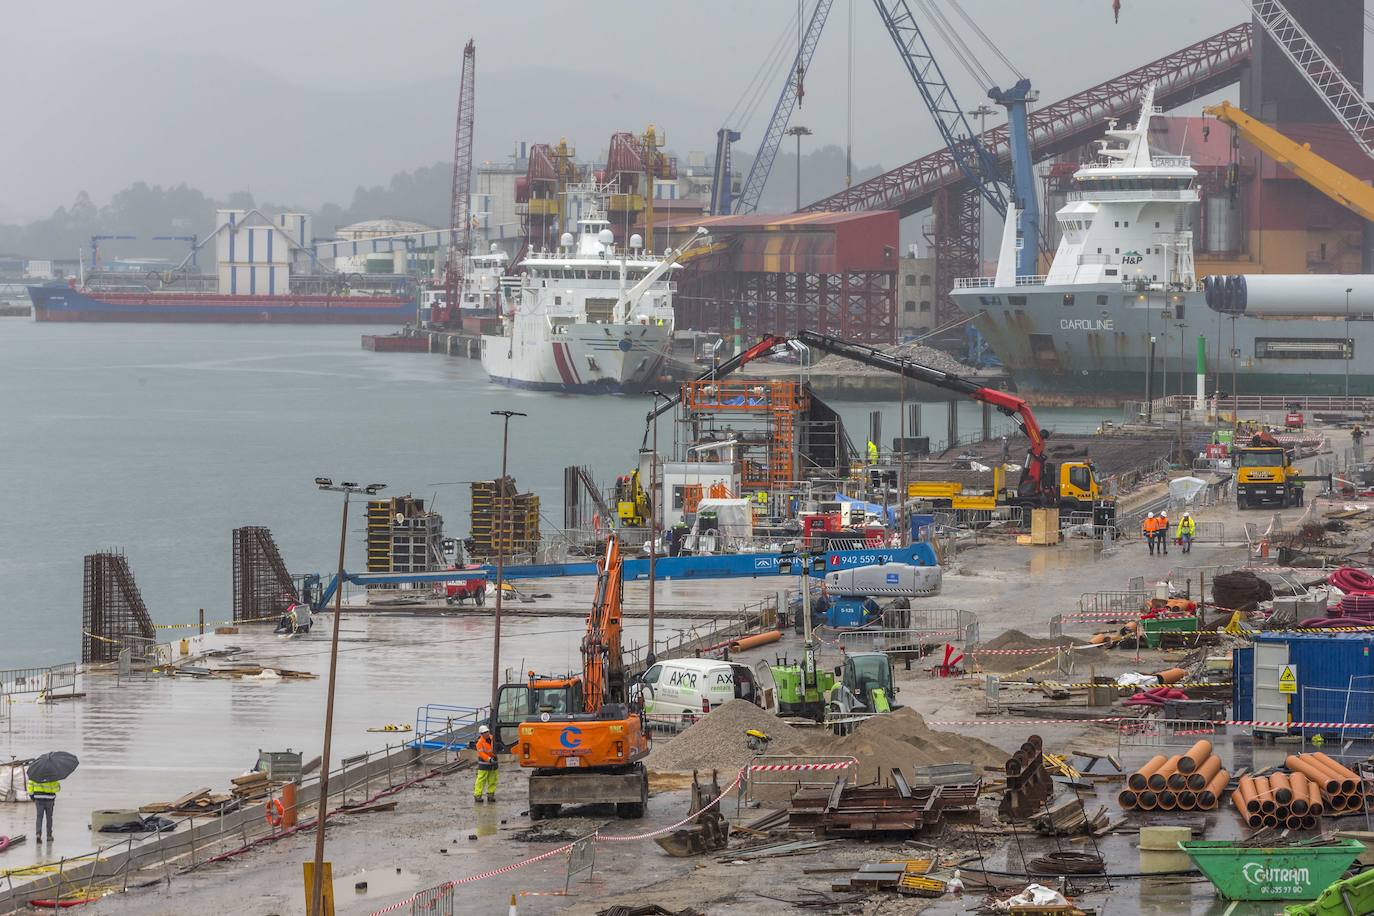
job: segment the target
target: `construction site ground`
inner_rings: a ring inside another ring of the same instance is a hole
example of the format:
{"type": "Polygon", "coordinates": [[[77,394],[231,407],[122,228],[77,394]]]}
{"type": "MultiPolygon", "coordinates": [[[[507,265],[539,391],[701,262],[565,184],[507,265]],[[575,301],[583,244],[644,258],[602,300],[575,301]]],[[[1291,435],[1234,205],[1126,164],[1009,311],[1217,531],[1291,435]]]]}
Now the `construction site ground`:
{"type": "MultiPolygon", "coordinates": [[[[455,888],[455,913],[505,913],[514,894],[521,914],[591,914],[615,904],[634,906],[655,903],[673,911],[690,906],[706,913],[788,914],[819,893],[841,902],[823,913],[965,913],[984,899],[983,880],[1008,893],[1026,887],[1026,877],[982,876],[981,871],[1023,874],[1025,860],[1059,849],[1100,853],[1111,876],[1140,872],[1136,830],[1143,825],[1183,824],[1210,839],[1235,838],[1242,830],[1228,802],[1217,811],[1123,814],[1114,801],[1120,782],[1102,781],[1080,796],[1090,809],[1102,803],[1123,828],[1095,841],[1040,838],[1024,828],[1014,832],[995,817],[996,795],[984,796],[981,829],[947,823],[944,833],[908,843],[843,840],[797,855],[737,862],[735,848],[752,842],[736,836],[729,852],[684,859],[668,857],[650,840],[598,843],[594,874],[565,890],[566,853],[455,888]],[[861,897],[828,889],[832,875],[812,871],[929,854],[960,863],[966,894],[927,901],[880,894],[861,897]]],[[[397,794],[395,810],[340,817],[330,824],[328,854],[335,877],[337,913],[370,913],[425,888],[524,861],[604,824],[604,834],[629,836],[676,823],[686,815],[689,773],[655,772],[645,820],[621,821],[597,809],[574,809],[542,825],[531,839],[524,775],[507,760],[495,805],[474,805],[469,770],[438,777],[397,794]]],[[[1132,577],[1180,582],[1246,565],[1250,551],[1243,534],[1246,521],[1265,527],[1276,513],[1291,528],[1307,509],[1241,513],[1231,499],[1196,514],[1200,522],[1223,522],[1225,542],[1196,544],[1190,555],[1151,556],[1138,538],[1108,543],[1073,539],[1057,547],[1029,547],[987,532],[950,558],[941,595],[922,604],[976,612],[983,642],[1035,647],[1048,637],[1051,616],[1075,612],[1084,593],[1123,590],[1132,577]]],[[[1045,653],[987,659],[1001,675],[1003,712],[990,715],[976,655],[963,678],[937,678],[925,670],[940,659],[928,657],[898,672],[898,702],[918,711],[932,728],[1010,753],[1031,733],[1042,736],[1047,753],[1079,751],[1117,755],[1126,770],[1145,762],[1154,749],[1120,742],[1116,725],[1057,719],[1071,703],[1046,699],[1039,688],[1011,686],[1030,678],[1071,683],[1128,671],[1151,672],[1175,666],[1187,652],[1102,649],[1074,653],[1072,670],[1045,653]],[[1005,706],[1045,704],[1045,717],[1012,715],[1005,706]]],[[[313,835],[305,832],[235,858],[186,872],[170,867],[168,881],[108,897],[87,911],[104,914],[165,914],[206,911],[230,914],[303,913],[301,863],[311,857],[313,835]]],[[[1269,913],[1273,905],[1228,907],[1202,878],[1102,878],[1071,878],[1078,904],[1105,913],[1269,913]]],[[[1214,738],[1226,768],[1264,767],[1289,752],[1284,745],[1253,741],[1239,729],[1214,738]]],[[[741,660],[800,652],[800,640],[789,631],[781,642],[740,656],[741,660]]],[[[1371,522],[1356,518],[1344,536],[1351,551],[1368,549],[1371,522]]],[[[1086,621],[1065,623],[1064,634],[1084,641],[1103,625],[1086,621]]],[[[1334,822],[1345,828],[1364,829],[1361,815],[1334,822]]],[[[446,677],[438,657],[427,656],[435,679],[446,677]]],[[[733,793],[722,807],[728,819],[737,820],[733,793]]],[[[1322,499],[1317,513],[1349,502],[1322,499]]],[[[838,650],[828,645],[822,662],[834,665],[838,650]]],[[[1164,491],[1161,479],[1137,499],[1164,491]]],[[[1333,432],[1333,445],[1346,447],[1343,433],[1333,432]]],[[[746,822],[759,814],[746,808],[738,818],[746,822]]],[[[561,636],[575,653],[576,635],[561,636]]],[[[734,780],[734,771],[724,770],[722,785],[734,780]]]]}

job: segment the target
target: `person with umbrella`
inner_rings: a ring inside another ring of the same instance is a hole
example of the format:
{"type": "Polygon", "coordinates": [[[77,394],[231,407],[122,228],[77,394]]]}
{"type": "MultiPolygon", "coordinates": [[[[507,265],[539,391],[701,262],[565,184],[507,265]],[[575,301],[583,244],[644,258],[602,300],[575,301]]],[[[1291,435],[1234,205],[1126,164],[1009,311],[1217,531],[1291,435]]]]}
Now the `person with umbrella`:
{"type": "Polygon", "coordinates": [[[61,751],[46,753],[32,761],[27,768],[27,794],[34,801],[36,808],[35,842],[42,840],[44,819],[47,823],[47,842],[53,842],[53,815],[56,797],[61,788],[60,781],[70,776],[79,765],[76,755],[61,751]]]}

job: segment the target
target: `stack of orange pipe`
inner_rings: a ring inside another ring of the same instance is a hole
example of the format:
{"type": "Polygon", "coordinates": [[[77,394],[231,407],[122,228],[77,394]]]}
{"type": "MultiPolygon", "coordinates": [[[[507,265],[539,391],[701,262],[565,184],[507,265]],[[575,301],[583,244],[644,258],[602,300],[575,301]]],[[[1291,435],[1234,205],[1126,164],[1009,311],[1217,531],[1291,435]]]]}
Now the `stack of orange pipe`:
{"type": "Polygon", "coordinates": [[[1359,813],[1370,803],[1370,792],[1363,785],[1358,775],[1323,752],[1287,756],[1286,765],[1294,774],[1301,773],[1320,790],[1321,803],[1324,810],[1331,814],[1359,813]]]}
{"type": "Polygon", "coordinates": [[[1317,784],[1299,771],[1292,774],[1277,772],[1267,777],[1241,777],[1232,796],[1234,804],[1243,822],[1251,828],[1270,827],[1285,827],[1291,829],[1314,829],[1322,807],[1320,790],[1317,784]]]}
{"type": "Polygon", "coordinates": [[[1128,775],[1126,788],[1117,796],[1122,809],[1149,810],[1216,810],[1229,780],[1229,773],[1222,768],[1220,758],[1213,753],[1210,742],[1203,740],[1196,743],[1184,754],[1167,757],[1161,754],[1154,757],[1138,770],[1128,775]]]}

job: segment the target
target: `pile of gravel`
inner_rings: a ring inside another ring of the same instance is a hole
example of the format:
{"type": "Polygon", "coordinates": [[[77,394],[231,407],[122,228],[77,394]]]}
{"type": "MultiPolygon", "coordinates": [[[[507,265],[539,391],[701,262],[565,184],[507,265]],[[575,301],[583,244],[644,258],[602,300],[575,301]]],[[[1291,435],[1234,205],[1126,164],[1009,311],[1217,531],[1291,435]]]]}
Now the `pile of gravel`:
{"type": "Polygon", "coordinates": [[[851,734],[843,737],[827,737],[811,742],[810,753],[855,757],[860,763],[859,783],[886,780],[891,768],[898,768],[910,779],[913,767],[955,763],[970,763],[978,770],[985,766],[1002,766],[1008,757],[1006,752],[980,739],[931,729],[920,714],[910,708],[903,708],[886,715],[871,718],[858,725],[851,734]]]}
{"type": "Polygon", "coordinates": [[[989,640],[974,646],[966,652],[974,664],[985,670],[996,671],[1010,671],[1019,670],[1049,657],[1049,652],[1042,654],[1027,652],[1023,654],[986,654],[986,650],[1011,650],[1021,652],[1025,650],[1046,649],[1077,644],[1075,640],[1066,636],[1040,638],[1032,637],[1017,629],[1010,629],[989,640]]]}
{"type": "Polygon", "coordinates": [[[771,737],[768,753],[796,753],[804,742],[805,734],[746,700],[734,699],[722,705],[675,737],[667,740],[658,740],[646,763],[650,771],[731,770],[748,763],[754,754],[748,747],[745,731],[756,728],[771,737]]]}

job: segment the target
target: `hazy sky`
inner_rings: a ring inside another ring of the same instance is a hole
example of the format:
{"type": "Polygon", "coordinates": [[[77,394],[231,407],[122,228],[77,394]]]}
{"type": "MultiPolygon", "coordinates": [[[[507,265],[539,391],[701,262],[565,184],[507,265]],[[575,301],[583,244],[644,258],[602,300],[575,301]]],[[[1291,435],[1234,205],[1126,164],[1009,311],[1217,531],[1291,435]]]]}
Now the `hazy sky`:
{"type": "MultiPolygon", "coordinates": [[[[315,0],[237,0],[228,4],[178,0],[72,1],[6,4],[0,54],[8,131],[0,150],[0,221],[40,218],[86,189],[98,204],[134,180],[165,184],[185,181],[215,195],[248,188],[261,200],[313,207],[330,200],[347,204],[355,185],[385,183],[395,171],[451,158],[456,89],[463,42],[477,40],[477,150],[480,159],[505,156],[516,141],[574,140],[583,158],[601,154],[611,132],[658,124],[675,153],[706,149],[796,12],[796,0],[701,0],[672,4],[642,0],[601,0],[595,3],[315,0]]],[[[962,0],[964,9],[1050,102],[1246,19],[1240,0],[1124,0],[1120,25],[1113,25],[1110,0],[962,0]]],[[[853,20],[853,142],[855,162],[895,166],[934,148],[936,131],[869,0],[836,0],[806,83],[804,106],[794,120],[817,131],[811,142],[844,143],[847,92],[846,53],[853,20]]],[[[982,90],[940,42],[936,52],[966,109],[981,102],[982,90]]],[[[744,124],[743,149],[754,149],[783,77],[774,67],[753,120],[744,124]]],[[[1016,78],[992,54],[980,55],[993,78],[1008,84],[1016,78]]],[[[957,25],[951,0],[937,1],[957,25]]],[[[961,29],[975,51],[981,42],[961,29]]]]}

